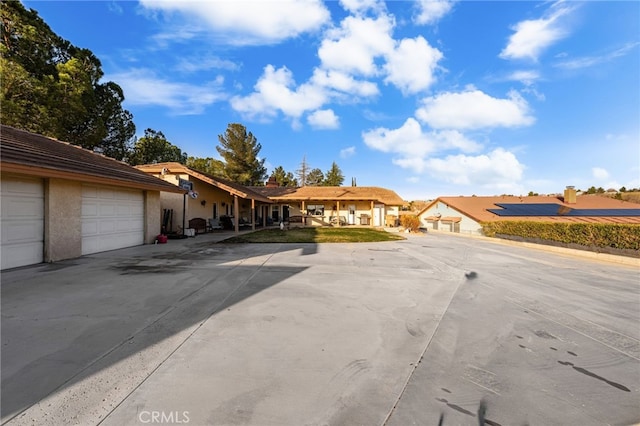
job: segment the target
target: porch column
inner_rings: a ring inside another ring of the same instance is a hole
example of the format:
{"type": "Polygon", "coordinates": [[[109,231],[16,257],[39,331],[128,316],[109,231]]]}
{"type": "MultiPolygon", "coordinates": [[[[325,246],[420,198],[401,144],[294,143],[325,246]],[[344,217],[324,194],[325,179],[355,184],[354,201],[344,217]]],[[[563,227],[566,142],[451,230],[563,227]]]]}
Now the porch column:
{"type": "Polygon", "coordinates": [[[372,200],[370,204],[370,213],[371,217],[369,225],[371,227],[375,225],[373,225],[374,217],[374,201],[372,200]]]}
{"type": "Polygon", "coordinates": [[[255,216],[255,201],[252,197],[251,202],[251,216],[252,230],[256,231],[255,230],[255,221],[256,223],[255,216]]]}
{"type": "Polygon", "coordinates": [[[266,209],[267,209],[269,205],[268,204],[266,205],[262,205],[261,207],[263,226],[263,228],[266,228],[267,224],[266,209]]]}
{"type": "Polygon", "coordinates": [[[234,212],[234,229],[235,233],[239,233],[239,203],[238,196],[234,194],[234,208],[233,206],[234,212]]]}
{"type": "Polygon", "coordinates": [[[302,224],[306,226],[307,223],[306,222],[307,219],[305,209],[305,200],[301,201],[301,210],[300,212],[303,219],[303,220],[302,224]]]}
{"type": "Polygon", "coordinates": [[[338,226],[341,226],[340,221],[340,203],[338,199],[336,202],[337,218],[337,222],[338,226]]]}

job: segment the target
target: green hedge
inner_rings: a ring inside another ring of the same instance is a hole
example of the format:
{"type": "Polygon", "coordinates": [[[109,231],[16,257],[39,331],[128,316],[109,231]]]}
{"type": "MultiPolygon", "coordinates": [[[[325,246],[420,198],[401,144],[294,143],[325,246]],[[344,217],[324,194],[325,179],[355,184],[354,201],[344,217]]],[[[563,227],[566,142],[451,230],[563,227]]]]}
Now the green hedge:
{"type": "Polygon", "coordinates": [[[640,250],[640,225],[620,224],[568,223],[513,221],[497,221],[483,224],[483,231],[486,236],[493,237],[497,235],[506,235],[534,239],[538,239],[557,242],[565,244],[575,244],[590,247],[612,248],[626,250],[640,250]]]}

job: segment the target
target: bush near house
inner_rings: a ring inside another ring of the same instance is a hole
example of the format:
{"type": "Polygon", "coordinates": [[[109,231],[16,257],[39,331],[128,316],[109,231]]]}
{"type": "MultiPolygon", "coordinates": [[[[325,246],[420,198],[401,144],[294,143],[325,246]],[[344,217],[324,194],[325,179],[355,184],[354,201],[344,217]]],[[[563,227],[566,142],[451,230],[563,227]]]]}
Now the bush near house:
{"type": "Polygon", "coordinates": [[[503,236],[520,237],[529,241],[540,240],[570,245],[576,245],[591,248],[613,249],[638,252],[640,248],[640,225],[624,224],[575,223],[530,222],[524,221],[497,221],[483,224],[483,234],[490,237],[503,236]]]}
{"type": "Polygon", "coordinates": [[[410,232],[418,232],[421,225],[421,222],[418,216],[414,215],[402,215],[400,218],[400,222],[403,227],[410,230],[410,232]]]}

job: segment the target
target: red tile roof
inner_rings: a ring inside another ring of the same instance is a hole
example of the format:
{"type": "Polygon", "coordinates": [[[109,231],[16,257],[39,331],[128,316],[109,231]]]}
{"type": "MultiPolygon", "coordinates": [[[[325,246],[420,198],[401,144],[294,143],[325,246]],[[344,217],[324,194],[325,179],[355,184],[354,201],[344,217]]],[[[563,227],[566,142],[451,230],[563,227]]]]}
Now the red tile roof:
{"type": "Polygon", "coordinates": [[[640,217],[636,216],[507,216],[500,216],[487,209],[499,209],[498,204],[524,203],[529,204],[558,204],[558,208],[583,209],[640,209],[640,204],[633,203],[602,196],[592,195],[581,195],[576,197],[576,203],[564,203],[563,197],[553,196],[525,196],[521,197],[511,196],[498,196],[492,197],[478,196],[440,197],[426,206],[421,213],[427,210],[437,203],[441,202],[453,209],[479,222],[486,222],[507,220],[516,221],[523,221],[581,223],[623,223],[640,224],[640,217]]]}
{"type": "Polygon", "coordinates": [[[175,186],[147,174],[127,164],[68,143],[8,126],[2,125],[0,129],[0,164],[3,172],[18,173],[43,177],[58,178],[147,190],[153,190],[173,192],[184,192],[175,186]]]}

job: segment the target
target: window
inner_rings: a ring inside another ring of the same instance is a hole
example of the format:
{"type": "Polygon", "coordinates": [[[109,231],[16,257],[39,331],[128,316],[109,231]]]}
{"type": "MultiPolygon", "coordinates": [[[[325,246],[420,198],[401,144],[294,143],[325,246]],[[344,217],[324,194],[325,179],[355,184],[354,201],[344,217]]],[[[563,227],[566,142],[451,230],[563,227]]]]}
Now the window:
{"type": "Polygon", "coordinates": [[[279,216],[280,206],[276,205],[275,205],[273,206],[272,207],[272,212],[271,216],[275,223],[279,221],[279,216]]]}
{"type": "Polygon", "coordinates": [[[317,216],[324,216],[324,205],[308,205],[307,208],[307,213],[308,215],[317,216]]]}

